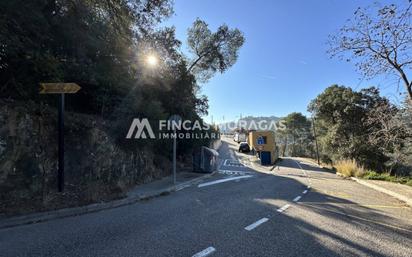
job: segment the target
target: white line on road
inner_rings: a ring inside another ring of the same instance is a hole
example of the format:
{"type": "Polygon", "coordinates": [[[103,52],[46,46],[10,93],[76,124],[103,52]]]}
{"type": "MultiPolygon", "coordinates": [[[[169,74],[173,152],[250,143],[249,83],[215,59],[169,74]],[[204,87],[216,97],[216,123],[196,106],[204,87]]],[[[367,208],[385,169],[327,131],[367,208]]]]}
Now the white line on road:
{"type": "Polygon", "coordinates": [[[291,205],[287,204],[277,210],[278,212],[282,212],[286,210],[286,209],[290,207],[290,206],[291,205]]]}
{"type": "Polygon", "coordinates": [[[186,188],[192,186],[190,185],[185,185],[181,186],[177,186],[175,190],[175,191],[179,191],[186,188]]]}
{"type": "Polygon", "coordinates": [[[250,225],[246,227],[245,226],[245,230],[251,231],[252,230],[258,226],[269,220],[268,218],[263,218],[250,225]]]}
{"type": "Polygon", "coordinates": [[[300,200],[301,198],[301,196],[298,196],[292,200],[295,202],[296,202],[300,200]]]}
{"type": "Polygon", "coordinates": [[[232,180],[236,180],[245,178],[249,178],[253,176],[251,175],[243,175],[245,176],[240,176],[227,178],[213,181],[204,183],[198,185],[199,188],[202,187],[208,186],[221,183],[227,182],[232,180]]]}
{"type": "Polygon", "coordinates": [[[307,190],[305,190],[304,189],[303,194],[305,194],[309,191],[307,190]]]}
{"type": "Polygon", "coordinates": [[[199,252],[192,256],[193,257],[202,257],[207,256],[211,254],[217,250],[213,247],[209,247],[205,249],[200,252],[199,252]]]}

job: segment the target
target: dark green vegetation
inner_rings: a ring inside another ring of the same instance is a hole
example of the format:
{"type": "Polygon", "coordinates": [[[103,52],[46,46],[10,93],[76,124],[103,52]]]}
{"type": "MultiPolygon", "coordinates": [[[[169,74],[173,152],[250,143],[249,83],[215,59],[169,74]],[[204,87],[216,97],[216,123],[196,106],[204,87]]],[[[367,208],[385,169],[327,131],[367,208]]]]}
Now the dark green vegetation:
{"type": "MultiPolygon", "coordinates": [[[[204,21],[197,19],[188,31],[188,40],[193,56],[184,56],[180,50],[181,43],[175,36],[174,27],[162,27],[160,23],[173,13],[172,1],[166,0],[44,0],[12,0],[0,2],[0,96],[4,107],[1,118],[0,190],[11,194],[15,191],[16,195],[1,195],[13,202],[14,196],[30,201],[36,198],[45,204],[54,188],[54,176],[56,160],[55,109],[58,97],[51,95],[39,95],[39,82],[74,82],[83,87],[79,92],[66,98],[67,121],[66,126],[66,136],[67,151],[74,155],[67,157],[67,174],[76,173],[78,177],[69,181],[74,187],[96,182],[95,190],[104,184],[117,189],[169,173],[166,160],[171,158],[171,140],[125,140],[132,118],[147,118],[155,123],[158,119],[167,119],[173,114],[179,114],[183,119],[198,120],[208,111],[208,99],[200,93],[198,81],[206,81],[216,72],[224,72],[236,62],[239,49],[245,41],[242,33],[225,25],[221,26],[213,33],[204,21]],[[146,59],[150,56],[158,60],[157,65],[149,65],[146,59]],[[28,162],[32,163],[30,171],[16,164],[28,162]],[[31,140],[22,139],[23,128],[31,130],[27,135],[31,140]],[[155,172],[149,165],[157,166],[162,172],[155,172]],[[89,159],[100,160],[89,163],[89,159]],[[26,182],[21,182],[19,176],[26,182]]],[[[183,163],[197,146],[209,144],[209,140],[181,140],[178,149],[179,160],[183,163]]],[[[98,200],[94,197],[77,196],[77,197],[98,200]]]]}
{"type": "Polygon", "coordinates": [[[196,20],[188,34],[189,45],[195,54],[192,61],[181,54],[179,50],[181,42],[175,38],[174,28],[159,28],[159,23],[173,13],[173,6],[169,0],[119,0],[113,1],[79,0],[75,1],[63,0],[58,1],[44,0],[26,1],[15,0],[2,2],[0,7],[2,11],[0,18],[1,41],[0,58],[1,97],[27,101],[41,101],[50,104],[55,98],[38,94],[38,82],[77,82],[83,89],[68,101],[68,110],[99,115],[104,118],[130,124],[130,118],[141,116],[156,119],[165,118],[172,114],[178,114],[187,119],[195,119],[207,112],[207,97],[198,95],[199,86],[196,82],[197,78],[210,78],[216,71],[223,72],[236,62],[238,51],[244,41],[242,34],[238,29],[230,29],[225,25],[218,28],[216,33],[211,32],[204,21],[196,20]],[[158,67],[150,67],[146,62],[147,55],[153,55],[160,59],[158,67]]]}
{"type": "Polygon", "coordinates": [[[292,113],[284,118],[286,129],[278,131],[277,137],[281,155],[300,156],[316,158],[316,149],[314,133],[316,131],[320,160],[325,164],[332,165],[338,161],[347,160],[354,160],[361,170],[374,170],[380,173],[387,173],[393,176],[411,176],[412,168],[412,107],[407,99],[402,105],[394,105],[387,98],[380,96],[379,90],[373,87],[357,91],[345,86],[332,85],[326,89],[309,104],[308,109],[312,114],[312,122],[300,113],[292,113]]]}
{"type": "Polygon", "coordinates": [[[355,91],[349,87],[334,85],[330,86],[310,103],[308,109],[312,114],[315,127],[310,128],[310,122],[300,114],[293,113],[286,117],[287,129],[279,134],[288,150],[289,155],[314,157],[315,145],[312,128],[316,129],[321,162],[328,164],[332,164],[337,161],[350,162],[354,160],[356,165],[363,170],[373,169],[381,173],[386,171],[389,175],[406,176],[412,176],[412,85],[408,72],[412,69],[412,26],[411,22],[412,14],[412,2],[408,1],[401,5],[381,5],[377,4],[364,8],[358,8],[354,13],[354,17],[337,33],[330,36],[330,45],[329,54],[333,57],[337,57],[345,61],[354,62],[356,67],[366,79],[381,75],[393,75],[398,77],[398,85],[403,84],[406,93],[402,104],[394,104],[384,97],[380,96],[378,89],[373,87],[355,91]],[[295,141],[301,142],[297,148],[295,141]],[[291,148],[288,141],[293,140],[291,148]]]}
{"type": "Polygon", "coordinates": [[[382,180],[387,181],[404,184],[411,186],[412,186],[412,180],[411,176],[392,176],[388,173],[380,173],[372,171],[368,171],[361,177],[365,179],[376,180],[382,180]]]}
{"type": "Polygon", "coordinates": [[[309,109],[315,117],[319,143],[322,159],[327,160],[352,159],[365,168],[380,171],[388,171],[402,175],[408,175],[411,170],[412,160],[412,113],[410,104],[406,103],[401,106],[396,106],[390,103],[388,99],[380,96],[377,88],[371,88],[355,91],[348,87],[333,85],[327,89],[310,103],[309,109]]]}
{"type": "Polygon", "coordinates": [[[316,154],[314,152],[315,148],[313,145],[313,139],[311,131],[311,122],[305,116],[300,113],[295,112],[290,114],[284,118],[284,124],[287,128],[284,130],[279,130],[278,136],[277,140],[279,145],[280,154],[284,156],[286,155],[295,156],[313,156],[316,154]]]}

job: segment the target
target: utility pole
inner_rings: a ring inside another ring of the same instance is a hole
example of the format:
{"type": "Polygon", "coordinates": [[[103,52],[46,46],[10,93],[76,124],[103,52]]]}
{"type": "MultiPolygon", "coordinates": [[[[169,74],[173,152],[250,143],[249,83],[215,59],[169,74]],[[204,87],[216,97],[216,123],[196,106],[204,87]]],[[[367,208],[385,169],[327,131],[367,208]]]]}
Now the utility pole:
{"type": "Polygon", "coordinates": [[[177,126],[182,122],[182,118],[178,115],[172,115],[169,119],[169,123],[170,121],[173,129],[173,184],[176,185],[176,160],[177,136],[177,131],[176,126],[177,126]]]}
{"type": "Polygon", "coordinates": [[[176,185],[176,141],[177,133],[176,135],[176,130],[175,128],[173,133],[174,134],[173,143],[173,184],[176,185]]]}
{"type": "Polygon", "coordinates": [[[319,151],[318,148],[317,138],[315,126],[315,119],[316,118],[312,117],[312,123],[314,138],[315,140],[316,152],[318,165],[320,165],[319,151]]]}

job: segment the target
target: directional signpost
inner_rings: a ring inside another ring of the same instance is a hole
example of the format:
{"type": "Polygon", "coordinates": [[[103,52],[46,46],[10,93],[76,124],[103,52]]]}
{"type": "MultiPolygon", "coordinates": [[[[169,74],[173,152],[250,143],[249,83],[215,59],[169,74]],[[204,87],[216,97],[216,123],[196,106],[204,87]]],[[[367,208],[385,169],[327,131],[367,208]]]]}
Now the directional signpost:
{"type": "Polygon", "coordinates": [[[41,88],[40,89],[40,94],[56,94],[75,93],[81,89],[81,87],[75,83],[40,83],[41,88]]]}
{"type": "Polygon", "coordinates": [[[64,98],[65,94],[71,94],[75,93],[81,89],[81,87],[75,83],[40,83],[40,94],[60,94],[60,98],[58,114],[58,191],[61,192],[64,190],[64,98]]]}

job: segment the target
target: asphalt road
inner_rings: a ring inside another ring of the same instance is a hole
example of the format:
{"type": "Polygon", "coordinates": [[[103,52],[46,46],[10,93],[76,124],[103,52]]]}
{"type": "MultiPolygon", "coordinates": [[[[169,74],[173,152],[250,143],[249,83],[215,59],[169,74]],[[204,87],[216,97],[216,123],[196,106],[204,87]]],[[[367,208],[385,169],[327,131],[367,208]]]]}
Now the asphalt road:
{"type": "Polygon", "coordinates": [[[221,172],[217,175],[172,194],[127,206],[84,215],[0,230],[0,256],[194,256],[379,256],[412,256],[412,210],[408,207],[390,196],[380,193],[349,180],[344,180],[333,174],[321,170],[312,164],[292,159],[284,159],[273,171],[259,172],[238,162],[238,157],[235,153],[237,145],[229,140],[221,148],[221,172]]]}

